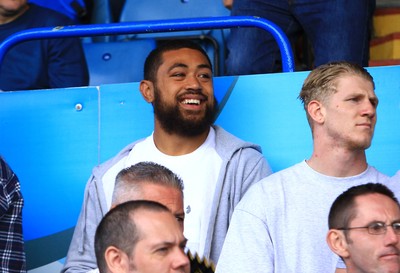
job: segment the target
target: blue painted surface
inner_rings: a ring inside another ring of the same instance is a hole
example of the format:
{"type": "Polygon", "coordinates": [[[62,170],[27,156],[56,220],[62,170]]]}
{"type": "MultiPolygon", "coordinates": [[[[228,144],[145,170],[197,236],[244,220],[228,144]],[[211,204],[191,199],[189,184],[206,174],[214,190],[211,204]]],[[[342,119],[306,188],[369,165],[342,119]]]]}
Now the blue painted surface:
{"type": "Polygon", "coordinates": [[[265,156],[270,163],[274,171],[287,167],[303,159],[309,155],[312,147],[311,135],[302,105],[297,98],[299,92],[303,81],[307,74],[306,72],[295,72],[297,73],[283,74],[284,73],[262,75],[244,76],[240,76],[228,101],[216,122],[232,133],[244,139],[261,145],[265,156]]]}
{"type": "Polygon", "coordinates": [[[374,78],[376,86],[376,93],[379,99],[378,114],[378,121],[375,130],[375,134],[371,148],[367,150],[367,156],[369,163],[388,175],[393,175],[396,171],[400,169],[400,131],[398,128],[400,124],[400,66],[395,66],[391,67],[377,67],[368,69],[374,78]]]}
{"type": "Polygon", "coordinates": [[[100,131],[100,163],[114,156],[124,147],[133,141],[147,136],[153,131],[153,112],[151,104],[145,102],[140,93],[138,83],[130,84],[106,85],[101,86],[100,116],[101,114],[100,131]]]}
{"type": "MultiPolygon", "coordinates": [[[[311,132],[301,102],[297,98],[304,80],[309,72],[297,72],[289,74],[285,73],[245,76],[240,77],[234,89],[217,122],[229,131],[244,139],[260,144],[267,159],[275,172],[310,157],[312,150],[312,143],[311,132]]],[[[396,129],[400,123],[400,66],[380,67],[368,68],[374,78],[376,85],[376,93],[380,101],[377,112],[378,120],[372,145],[367,151],[369,163],[388,175],[393,175],[400,167],[400,130],[396,129]]]]}
{"type": "Polygon", "coordinates": [[[97,162],[97,97],[97,88],[77,88],[64,90],[0,93],[0,115],[1,119],[0,130],[0,150],[19,177],[25,202],[24,212],[24,235],[26,240],[30,240],[51,234],[69,227],[73,226],[78,214],[83,195],[84,183],[91,169],[97,162]],[[83,111],[76,111],[75,106],[78,102],[83,105],[83,111]]]}
{"type": "Polygon", "coordinates": [[[92,42],[82,43],[90,77],[89,86],[95,86],[105,84],[134,82],[139,81],[143,78],[143,69],[146,57],[156,46],[156,41],[152,39],[138,39],[138,40],[119,42],[102,42],[90,43],[92,42]],[[109,73],[113,71],[118,71],[118,73],[109,73]]]}
{"type": "MultiPolygon", "coordinates": [[[[106,85],[95,87],[19,92],[0,93],[0,150],[20,178],[23,192],[26,201],[24,211],[24,228],[25,238],[28,243],[35,242],[48,238],[71,228],[75,225],[82,203],[84,187],[93,167],[115,155],[119,150],[132,141],[149,135],[153,128],[153,115],[151,105],[145,102],[140,95],[138,83],[106,85]],[[83,105],[81,110],[76,109],[77,104],[83,105]]],[[[216,97],[223,108],[216,122],[232,133],[244,139],[260,144],[274,171],[280,170],[309,157],[312,149],[311,133],[301,103],[297,98],[303,81],[309,72],[297,72],[233,77],[215,77],[216,97]]],[[[400,132],[397,128],[400,122],[400,66],[369,68],[376,81],[376,92],[380,100],[378,111],[378,122],[372,146],[367,152],[370,163],[388,175],[393,175],[400,167],[400,132]]],[[[39,253],[45,256],[51,253],[51,247],[45,244],[32,244],[31,252],[39,253]]]]}

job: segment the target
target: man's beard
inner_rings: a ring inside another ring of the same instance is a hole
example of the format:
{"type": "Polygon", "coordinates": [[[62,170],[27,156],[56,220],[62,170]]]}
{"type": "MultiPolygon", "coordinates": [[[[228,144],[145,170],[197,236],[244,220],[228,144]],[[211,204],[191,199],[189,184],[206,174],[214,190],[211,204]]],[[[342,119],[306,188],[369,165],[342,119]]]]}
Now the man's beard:
{"type": "MultiPolygon", "coordinates": [[[[174,105],[166,105],[160,97],[160,90],[155,86],[154,95],[155,97],[153,103],[154,114],[162,127],[167,133],[171,134],[175,134],[186,137],[192,137],[197,136],[209,130],[209,127],[213,124],[217,110],[217,105],[216,101],[214,97],[212,99],[214,100],[213,107],[207,104],[206,110],[203,118],[199,119],[194,119],[186,118],[180,110],[178,102],[174,105]]],[[[187,116],[190,116],[190,114],[187,110],[187,116]]]]}

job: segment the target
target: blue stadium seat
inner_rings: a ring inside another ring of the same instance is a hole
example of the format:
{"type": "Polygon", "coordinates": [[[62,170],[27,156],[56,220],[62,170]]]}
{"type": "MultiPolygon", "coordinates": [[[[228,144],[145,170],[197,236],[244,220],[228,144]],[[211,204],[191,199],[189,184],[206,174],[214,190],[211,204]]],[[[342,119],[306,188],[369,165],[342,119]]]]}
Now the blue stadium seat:
{"type": "Polygon", "coordinates": [[[93,24],[97,24],[117,22],[119,21],[120,14],[123,6],[125,2],[125,0],[94,0],[93,3],[91,22],[93,24]]]}
{"type": "Polygon", "coordinates": [[[89,85],[94,86],[105,84],[116,83],[134,82],[139,81],[143,78],[143,68],[145,59],[151,50],[155,48],[156,44],[154,39],[137,39],[132,41],[116,42],[83,43],[83,46],[87,63],[88,64],[90,80],[89,85]]]}
{"type": "Polygon", "coordinates": [[[109,0],[98,0],[93,2],[92,14],[91,19],[91,23],[93,24],[112,23],[113,21],[112,15],[111,12],[109,0]]]}
{"type": "MultiPolygon", "coordinates": [[[[93,5],[91,14],[90,23],[93,24],[103,24],[115,22],[114,21],[112,17],[110,5],[109,0],[95,0],[97,1],[93,1],[93,5]]],[[[93,42],[105,42],[114,41],[116,37],[112,36],[99,36],[95,37],[92,37],[91,40],[93,42]]]]}
{"type": "MultiPolygon", "coordinates": [[[[170,19],[190,18],[209,17],[230,16],[230,11],[223,6],[222,0],[154,0],[145,1],[139,0],[126,0],[125,4],[120,17],[120,22],[141,21],[151,20],[170,19]]],[[[208,34],[211,30],[202,30],[190,32],[196,34],[200,33],[204,34],[208,34]]],[[[166,35],[168,34],[163,33],[162,33],[156,35],[166,35]]],[[[188,35],[183,33],[180,35],[188,35]]]]}
{"type": "MultiPolygon", "coordinates": [[[[126,0],[124,7],[121,14],[120,22],[126,22],[169,19],[177,19],[190,18],[209,17],[230,16],[230,11],[223,6],[222,0],[150,0],[146,1],[138,0],[126,0]]],[[[223,65],[225,57],[225,42],[226,36],[230,34],[228,29],[220,30],[199,30],[193,31],[153,33],[150,36],[160,39],[183,37],[195,39],[199,40],[209,55],[210,59],[214,61],[215,75],[223,75],[223,65]]],[[[124,37],[127,39],[150,37],[149,34],[137,34],[135,35],[128,35],[124,37]]]]}

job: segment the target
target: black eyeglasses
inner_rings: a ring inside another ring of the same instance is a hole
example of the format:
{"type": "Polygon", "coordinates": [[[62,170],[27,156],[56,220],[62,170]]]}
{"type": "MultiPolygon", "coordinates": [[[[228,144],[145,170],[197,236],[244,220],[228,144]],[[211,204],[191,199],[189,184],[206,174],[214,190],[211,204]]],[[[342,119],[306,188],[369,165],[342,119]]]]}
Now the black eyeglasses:
{"type": "Polygon", "coordinates": [[[391,226],[393,230],[396,235],[400,235],[400,222],[397,222],[387,225],[385,223],[381,222],[374,222],[367,226],[363,227],[357,227],[341,228],[337,228],[337,230],[343,230],[362,229],[367,229],[368,233],[374,235],[378,235],[385,234],[387,231],[387,227],[390,226],[391,226]]]}

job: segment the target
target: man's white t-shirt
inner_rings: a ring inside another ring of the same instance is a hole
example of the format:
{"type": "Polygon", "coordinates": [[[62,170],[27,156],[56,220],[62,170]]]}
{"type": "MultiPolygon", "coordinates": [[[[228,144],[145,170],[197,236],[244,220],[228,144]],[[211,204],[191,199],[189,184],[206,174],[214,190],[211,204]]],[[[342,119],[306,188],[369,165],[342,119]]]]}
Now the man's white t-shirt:
{"type": "MultiPolygon", "coordinates": [[[[153,135],[149,136],[143,141],[135,145],[123,163],[123,166],[119,166],[119,170],[144,161],[150,161],[155,162],[168,168],[180,177],[184,183],[184,207],[185,211],[184,234],[188,240],[187,247],[193,253],[198,253],[201,258],[204,253],[204,246],[206,239],[212,207],[216,183],[218,178],[222,162],[215,149],[215,132],[213,128],[210,128],[210,132],[205,142],[197,149],[189,154],[178,156],[171,156],[164,154],[158,150],[153,141],[153,135]]],[[[112,194],[114,183],[110,183],[111,177],[104,176],[103,183],[107,198],[107,203],[111,205],[112,194]]],[[[113,172],[109,174],[114,176],[113,182],[117,173],[113,172]]]]}

